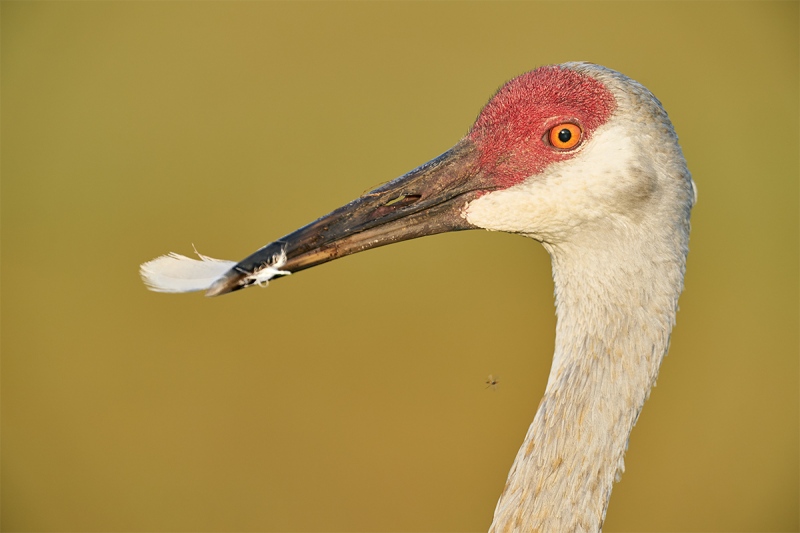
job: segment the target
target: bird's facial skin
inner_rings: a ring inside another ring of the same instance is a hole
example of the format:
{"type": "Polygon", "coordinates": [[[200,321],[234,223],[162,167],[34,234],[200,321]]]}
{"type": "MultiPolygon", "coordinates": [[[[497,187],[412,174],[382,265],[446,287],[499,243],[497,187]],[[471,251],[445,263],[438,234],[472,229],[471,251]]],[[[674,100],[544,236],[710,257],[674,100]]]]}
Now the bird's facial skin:
{"type": "MultiPolygon", "coordinates": [[[[264,247],[242,261],[211,286],[206,295],[213,296],[241,289],[253,283],[253,274],[274,262],[274,258],[285,254],[286,261],[281,268],[286,271],[295,272],[356,252],[421,236],[473,228],[498,229],[496,220],[484,220],[471,204],[536,180],[545,170],[571,159],[587,149],[596,130],[608,121],[615,107],[615,99],[602,83],[588,75],[563,66],[552,66],[537,69],[512,80],[502,87],[482,110],[467,136],[444,154],[407,174],[372,191],[310,224],[264,247]]],[[[525,232],[527,225],[504,228],[508,231],[525,232]]],[[[501,215],[506,209],[499,206],[501,215]]]]}
{"type": "Polygon", "coordinates": [[[570,159],[590,141],[594,131],[608,120],[616,106],[614,96],[596,79],[561,66],[551,66],[540,68],[522,75],[505,84],[483,108],[468,135],[481,151],[481,166],[492,174],[499,188],[508,188],[538,174],[554,163],[570,159]],[[578,127],[582,134],[581,142],[566,149],[555,146],[549,138],[550,129],[571,123],[578,127]]]}

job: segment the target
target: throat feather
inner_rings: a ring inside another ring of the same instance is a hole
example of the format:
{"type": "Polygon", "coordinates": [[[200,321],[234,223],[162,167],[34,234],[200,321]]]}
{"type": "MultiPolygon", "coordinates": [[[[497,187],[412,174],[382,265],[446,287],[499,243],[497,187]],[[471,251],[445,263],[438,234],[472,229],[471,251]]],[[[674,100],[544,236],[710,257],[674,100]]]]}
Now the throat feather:
{"type": "Polygon", "coordinates": [[[548,247],[552,257],[558,318],[554,359],[544,396],[512,467],[505,489],[497,505],[492,531],[512,530],[514,523],[523,523],[541,531],[600,531],[605,515],[613,484],[624,472],[624,456],[630,433],[656,379],[661,362],[667,350],[683,277],[683,260],[679,253],[673,261],[656,261],[614,249],[604,249],[593,255],[589,247],[548,247]],[[647,269],[636,262],[647,261],[647,269]]]}

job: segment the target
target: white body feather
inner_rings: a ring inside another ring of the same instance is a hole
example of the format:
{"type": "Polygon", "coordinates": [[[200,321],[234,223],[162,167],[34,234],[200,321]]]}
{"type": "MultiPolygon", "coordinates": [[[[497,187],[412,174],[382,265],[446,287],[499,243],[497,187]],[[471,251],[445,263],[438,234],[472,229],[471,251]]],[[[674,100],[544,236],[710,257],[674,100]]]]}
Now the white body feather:
{"type": "MultiPolygon", "coordinates": [[[[236,265],[234,261],[216,259],[201,254],[195,250],[199,260],[171,252],[140,265],[140,274],[144,282],[149,289],[156,292],[177,293],[191,292],[208,290],[214,282],[236,265]]],[[[267,265],[247,278],[260,286],[266,286],[271,279],[278,276],[291,274],[291,272],[280,270],[287,260],[284,252],[280,256],[276,257],[273,264],[267,265]]]]}

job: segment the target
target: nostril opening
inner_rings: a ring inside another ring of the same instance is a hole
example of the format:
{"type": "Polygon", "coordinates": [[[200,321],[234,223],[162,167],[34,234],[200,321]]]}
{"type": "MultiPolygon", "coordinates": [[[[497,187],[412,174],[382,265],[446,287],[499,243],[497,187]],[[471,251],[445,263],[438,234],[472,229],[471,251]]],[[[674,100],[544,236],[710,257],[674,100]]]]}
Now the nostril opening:
{"type": "Polygon", "coordinates": [[[403,194],[391,199],[384,204],[385,207],[390,207],[398,208],[407,206],[412,204],[421,199],[421,195],[415,194],[403,194]]]}

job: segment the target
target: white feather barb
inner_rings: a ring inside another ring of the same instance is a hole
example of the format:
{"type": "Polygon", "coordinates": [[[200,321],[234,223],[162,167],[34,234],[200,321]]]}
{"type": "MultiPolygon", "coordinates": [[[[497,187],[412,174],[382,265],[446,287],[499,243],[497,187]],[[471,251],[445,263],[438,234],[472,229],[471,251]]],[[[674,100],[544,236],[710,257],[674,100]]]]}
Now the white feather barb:
{"type": "MultiPolygon", "coordinates": [[[[140,274],[147,288],[155,292],[178,293],[208,290],[213,283],[237,264],[233,261],[216,259],[200,254],[195,248],[195,252],[199,260],[188,257],[172,252],[142,264],[140,268],[140,274]]],[[[281,250],[281,254],[273,258],[272,264],[266,265],[245,279],[264,288],[273,277],[292,274],[288,271],[280,270],[287,260],[285,252],[281,250]]]]}

